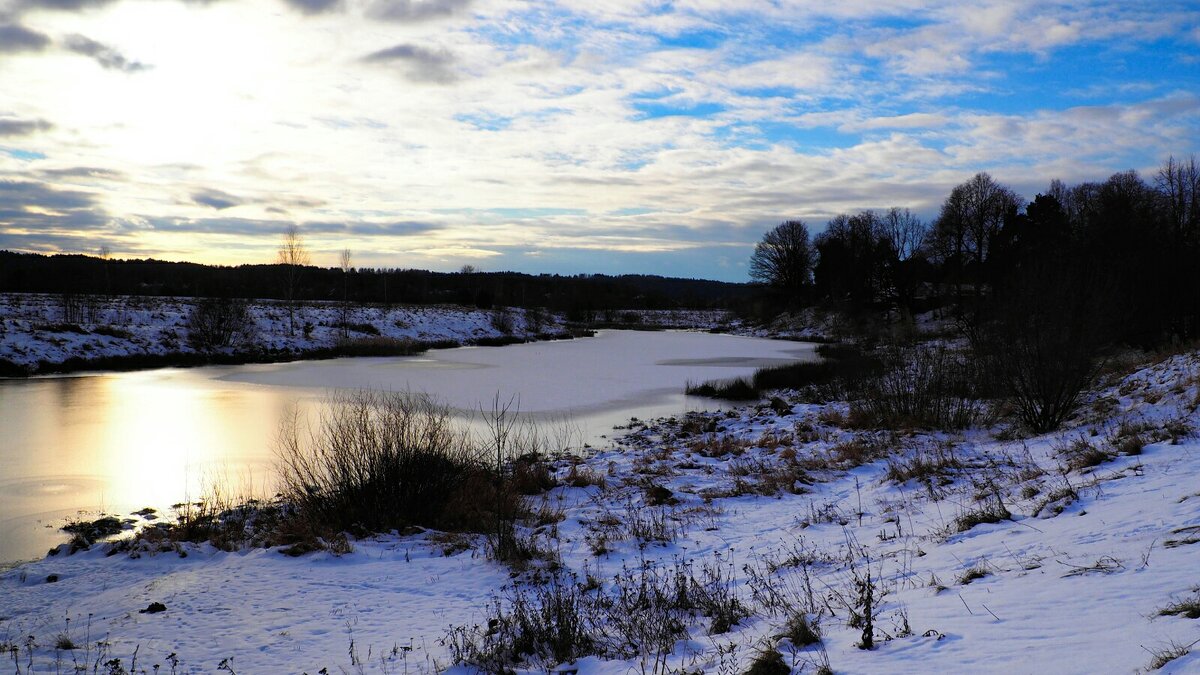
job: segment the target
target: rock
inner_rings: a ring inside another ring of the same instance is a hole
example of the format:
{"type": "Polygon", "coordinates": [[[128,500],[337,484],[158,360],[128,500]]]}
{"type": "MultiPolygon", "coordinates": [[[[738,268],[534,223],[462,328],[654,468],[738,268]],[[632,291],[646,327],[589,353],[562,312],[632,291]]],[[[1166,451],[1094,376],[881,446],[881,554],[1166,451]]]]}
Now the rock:
{"type": "Polygon", "coordinates": [[[148,614],[154,614],[166,611],[166,606],[159,602],[152,602],[145,609],[139,610],[139,613],[148,614]]]}

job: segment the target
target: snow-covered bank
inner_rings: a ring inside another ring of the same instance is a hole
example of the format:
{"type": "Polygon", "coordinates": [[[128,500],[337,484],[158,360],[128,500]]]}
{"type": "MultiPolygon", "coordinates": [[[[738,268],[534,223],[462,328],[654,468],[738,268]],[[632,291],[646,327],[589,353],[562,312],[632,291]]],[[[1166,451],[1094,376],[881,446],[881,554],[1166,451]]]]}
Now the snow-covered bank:
{"type": "MultiPolygon", "coordinates": [[[[636,425],[618,448],[556,465],[559,484],[546,497],[565,517],[537,535],[564,572],[550,585],[554,566],[544,561],[519,577],[487,557],[482,538],[411,532],[353,541],[353,551],[339,556],[324,552],[291,559],[272,549],[225,553],[203,544],[174,552],[106,555],[103,547],[28,564],[0,575],[0,640],[16,648],[21,669],[30,659],[40,671],[95,660],[98,648],[127,667],[136,649],[139,671],[178,658],[177,672],[217,672],[223,662],[238,673],[277,672],[365,672],[429,672],[450,666],[454,642],[443,639],[452,625],[479,639],[501,625],[491,602],[579,584],[581,597],[613,598],[648,566],[667,576],[682,573],[716,594],[724,587],[741,607],[728,631],[702,607],[675,606],[667,618],[683,625],[666,656],[625,639],[638,632],[592,604],[579,610],[598,645],[574,664],[582,672],[678,671],[744,672],[758,654],[777,647],[788,666],[807,673],[826,663],[837,673],[1018,672],[1105,673],[1146,669],[1156,653],[1181,652],[1161,672],[1200,672],[1200,654],[1185,648],[1200,638],[1200,620],[1159,612],[1192,599],[1200,576],[1200,449],[1200,355],[1191,352],[1145,367],[1091,396],[1083,413],[1062,432],[1015,440],[1001,428],[961,433],[846,429],[844,404],[792,404],[785,415],[767,406],[636,425]],[[820,625],[822,642],[800,648],[781,636],[795,612],[820,625]],[[872,615],[876,649],[860,650],[863,630],[854,613],[872,615]],[[60,633],[81,645],[90,633],[90,652],[54,648],[60,633]],[[873,599],[869,612],[860,601],[868,587],[873,599]],[[166,611],[141,613],[158,601],[166,611]]],[[[536,673],[555,664],[535,656],[520,667],[536,673]]]]}
{"type": "MultiPolygon", "coordinates": [[[[75,298],[76,305],[66,309],[61,295],[0,293],[0,363],[7,362],[12,370],[48,372],[86,368],[89,363],[137,363],[138,357],[155,357],[153,365],[168,365],[174,355],[182,364],[193,363],[200,354],[189,341],[188,320],[197,300],[188,298],[128,296],[75,298]]],[[[286,305],[273,301],[253,301],[247,307],[251,325],[237,345],[217,350],[226,361],[240,357],[250,360],[291,355],[350,353],[389,341],[411,342],[415,348],[433,343],[442,346],[493,341],[534,339],[565,332],[560,321],[551,315],[507,308],[484,310],[454,306],[351,306],[345,319],[348,330],[343,330],[343,306],[338,303],[306,303],[296,308],[294,332],[286,305]]]]}

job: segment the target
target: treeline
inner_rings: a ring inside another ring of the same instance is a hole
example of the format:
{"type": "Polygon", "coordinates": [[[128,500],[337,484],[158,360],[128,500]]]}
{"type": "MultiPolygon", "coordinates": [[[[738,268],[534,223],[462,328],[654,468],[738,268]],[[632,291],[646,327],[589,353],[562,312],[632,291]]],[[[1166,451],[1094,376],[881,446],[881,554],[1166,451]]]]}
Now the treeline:
{"type": "Polygon", "coordinates": [[[442,273],[408,269],[355,268],[345,272],[338,268],[304,267],[294,276],[295,267],[281,264],[218,266],[151,260],[112,260],[86,255],[43,255],[0,251],[0,291],[64,294],[159,295],[200,297],[270,298],[286,300],[289,295],[300,301],[329,300],[387,304],[428,304],[449,303],[488,308],[495,306],[541,307],[567,314],[572,320],[603,320],[605,312],[623,309],[732,308],[754,293],[747,284],[641,275],[533,275],[510,272],[477,272],[442,273]]]}
{"type": "Polygon", "coordinates": [[[1016,320],[1029,333],[1038,319],[1074,322],[1068,332],[1106,343],[1118,342],[1147,347],[1200,337],[1200,172],[1194,158],[1182,161],[1171,157],[1149,181],[1129,170],[1103,180],[1070,186],[1056,180],[1027,204],[1011,189],[982,172],[952,189],[932,223],[925,223],[906,209],[839,215],[829,221],[824,231],[810,239],[806,224],[788,220],[764,236],[751,259],[751,276],[770,290],[771,311],[794,305],[829,304],[845,310],[897,310],[904,316],[944,306],[975,328],[1016,320]]]}
{"type": "MultiPolygon", "coordinates": [[[[1029,204],[984,172],[953,188],[931,224],[902,209],[839,215],[811,241],[804,222],[787,221],[765,235],[751,258],[751,274],[769,288],[775,308],[823,302],[850,314],[877,316],[885,309],[911,321],[914,314],[938,307],[962,332],[967,348],[906,340],[912,331],[876,335],[878,372],[856,376],[843,393],[869,425],[911,423],[939,428],[970,425],[978,415],[982,399],[1004,402],[1026,428],[1041,433],[1058,427],[1078,410],[1083,392],[1093,382],[1105,351],[1123,345],[1150,349],[1200,339],[1200,174],[1194,158],[1182,162],[1171,158],[1149,182],[1131,170],[1101,181],[1069,186],[1055,180],[1029,204]]],[[[799,387],[813,378],[811,371],[788,371],[789,386],[799,387]]]]}

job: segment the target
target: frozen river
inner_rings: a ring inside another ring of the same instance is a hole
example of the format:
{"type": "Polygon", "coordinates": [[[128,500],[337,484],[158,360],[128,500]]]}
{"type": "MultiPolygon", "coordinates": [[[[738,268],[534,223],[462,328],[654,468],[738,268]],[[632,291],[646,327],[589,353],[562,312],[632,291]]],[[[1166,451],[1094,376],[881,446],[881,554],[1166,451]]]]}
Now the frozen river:
{"type": "Polygon", "coordinates": [[[121,515],[149,505],[160,509],[202,494],[215,483],[236,494],[272,495],[275,440],[284,411],[295,405],[315,418],[326,395],[337,388],[424,392],[453,409],[465,421],[491,408],[496,395],[526,416],[559,431],[566,430],[575,442],[599,445],[631,417],[645,419],[720,406],[716,401],[682,395],[685,383],[747,375],[758,367],[816,358],[813,345],[706,333],[602,331],[594,338],[507,346],[435,350],[415,357],[339,359],[324,361],[93,374],[0,381],[0,562],[36,558],[65,537],[57,530],[67,517],[101,510],[121,515]]]}

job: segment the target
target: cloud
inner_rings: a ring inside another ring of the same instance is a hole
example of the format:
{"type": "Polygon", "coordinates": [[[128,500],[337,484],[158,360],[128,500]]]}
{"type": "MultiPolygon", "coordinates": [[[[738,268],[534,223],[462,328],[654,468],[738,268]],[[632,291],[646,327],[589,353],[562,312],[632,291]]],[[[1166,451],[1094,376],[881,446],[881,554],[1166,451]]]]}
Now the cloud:
{"type": "Polygon", "coordinates": [[[278,235],[294,225],[304,235],[404,236],[424,233],[442,229],[442,225],[428,222],[408,221],[369,222],[361,221],[297,221],[286,219],[262,219],[229,217],[207,218],[192,218],[143,216],[139,218],[155,231],[178,233],[254,236],[278,235]]]}
{"type": "Polygon", "coordinates": [[[910,113],[904,115],[877,117],[861,121],[847,123],[840,126],[838,130],[847,131],[859,131],[889,129],[918,129],[939,128],[944,126],[950,121],[946,115],[937,113],[910,113]]]}
{"type": "Polygon", "coordinates": [[[441,246],[435,247],[411,249],[406,251],[407,254],[444,261],[453,261],[465,259],[476,260],[486,259],[503,255],[501,251],[464,246],[441,246]]]}
{"type": "Polygon", "coordinates": [[[464,9],[471,4],[473,0],[377,0],[369,9],[368,14],[374,18],[399,22],[417,22],[446,17],[450,16],[464,9]]]}
{"type": "Polygon", "coordinates": [[[223,210],[246,203],[244,199],[222,191],[214,189],[205,188],[193,193],[191,197],[194,202],[200,205],[207,206],[217,210],[223,210]]]}
{"type": "Polygon", "coordinates": [[[37,132],[46,131],[54,127],[51,123],[42,119],[24,119],[0,118],[0,137],[5,137],[26,136],[37,132]]]}
{"type": "Polygon", "coordinates": [[[0,180],[0,208],[10,211],[14,209],[50,212],[62,212],[90,208],[96,205],[95,197],[89,193],[76,191],[64,191],[42,183],[17,180],[0,180]]]}
{"type": "Polygon", "coordinates": [[[40,33],[27,28],[19,24],[8,23],[0,25],[0,53],[11,53],[41,51],[51,42],[48,37],[40,33]]]}
{"type": "MultiPolygon", "coordinates": [[[[23,202],[6,217],[36,226],[111,216],[107,229],[81,229],[81,236],[118,230],[154,250],[207,262],[271,259],[281,229],[294,222],[310,235],[314,251],[351,246],[372,264],[458,267],[471,252],[495,252],[488,269],[539,258],[531,271],[676,270],[690,276],[718,274],[719,260],[744,261],[762,232],[786,218],[805,218],[816,228],[836,212],[901,205],[931,216],[952,186],[983,169],[1030,195],[1054,175],[1069,181],[1100,178],[1126,166],[1147,171],[1170,152],[1187,152],[1200,132],[1196,102],[1177,92],[1195,91],[1198,61],[1187,51],[1196,23],[1178,16],[1193,0],[1164,0],[1154,4],[1020,0],[855,0],[815,3],[804,0],[752,0],[742,3],[566,0],[546,3],[521,0],[274,0],[201,3],[159,0],[149,14],[138,0],[0,0],[0,5],[81,11],[72,16],[30,11],[28,25],[53,37],[47,53],[69,32],[92,36],[156,66],[146,77],[82,78],[61,53],[19,60],[0,110],[12,150],[0,149],[0,176],[89,192],[102,203],[71,210],[23,202]],[[55,132],[23,138],[41,117],[56,123],[55,132]],[[104,96],[104,106],[78,104],[104,96]]],[[[95,59],[116,49],[96,43],[83,54],[95,59]]],[[[110,59],[111,67],[127,71],[131,59],[110,59]]]]}
{"type": "MultiPolygon", "coordinates": [[[[17,11],[26,10],[77,11],[83,11],[100,8],[113,4],[119,0],[17,0],[14,4],[17,11]]],[[[180,0],[185,4],[208,5],[218,0],[180,0]]]]}
{"type": "Polygon", "coordinates": [[[119,181],[127,179],[125,174],[116,170],[98,167],[80,166],[55,169],[45,169],[38,173],[43,176],[55,179],[79,179],[84,178],[119,181]]]}
{"type": "Polygon", "coordinates": [[[445,225],[422,221],[393,221],[391,222],[377,223],[359,222],[347,224],[345,229],[349,234],[362,235],[406,236],[425,233],[444,229],[445,225]]]}
{"type": "Polygon", "coordinates": [[[75,34],[66,37],[64,41],[64,47],[69,51],[92,58],[105,69],[117,70],[128,73],[138,72],[149,69],[148,65],[135,61],[131,61],[114,48],[81,35],[75,34]]]}
{"type": "Polygon", "coordinates": [[[459,78],[453,67],[456,62],[454,55],[443,49],[434,50],[411,44],[402,43],[389,48],[371,53],[361,59],[364,63],[381,64],[402,64],[404,68],[404,76],[411,81],[444,84],[451,83],[459,78]]]}
{"type": "Polygon", "coordinates": [[[288,5],[304,14],[310,15],[314,14],[318,14],[340,8],[342,4],[341,0],[284,0],[288,5]]]}
{"type": "Polygon", "coordinates": [[[110,4],[116,0],[21,0],[18,5],[23,9],[40,9],[66,11],[74,11],[91,8],[104,6],[110,4]]]}
{"type": "Polygon", "coordinates": [[[106,213],[101,209],[95,196],[87,192],[59,189],[44,183],[24,180],[12,180],[0,179],[0,234],[12,235],[32,231],[40,233],[103,229],[109,219],[106,213]]]}

